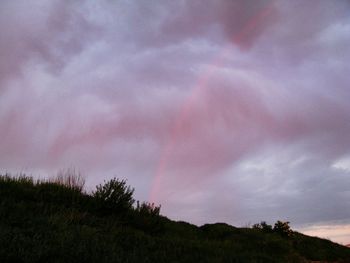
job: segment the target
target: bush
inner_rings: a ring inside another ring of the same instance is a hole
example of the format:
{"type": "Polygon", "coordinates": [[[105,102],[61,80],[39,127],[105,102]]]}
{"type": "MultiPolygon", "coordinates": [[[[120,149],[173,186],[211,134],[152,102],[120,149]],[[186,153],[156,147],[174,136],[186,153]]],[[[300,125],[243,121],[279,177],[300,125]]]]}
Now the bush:
{"type": "Polygon", "coordinates": [[[96,190],[93,194],[93,196],[98,203],[99,207],[106,212],[113,212],[111,213],[120,212],[124,212],[130,210],[135,201],[133,198],[134,189],[126,185],[126,180],[121,180],[114,178],[109,181],[101,185],[96,186],[96,190]]]}
{"type": "Polygon", "coordinates": [[[159,234],[164,232],[164,221],[160,213],[160,206],[156,206],[154,203],[144,202],[140,203],[138,200],[133,212],[128,219],[129,223],[133,225],[134,227],[152,235],[159,234]]]}
{"type": "Polygon", "coordinates": [[[257,229],[267,233],[269,233],[273,232],[272,226],[268,224],[264,221],[260,222],[262,223],[255,224],[251,227],[254,229],[257,229]]]}
{"type": "Polygon", "coordinates": [[[137,205],[135,209],[138,212],[143,215],[155,216],[159,216],[161,206],[157,206],[153,203],[146,202],[142,202],[141,204],[141,206],[139,201],[137,201],[137,205]]]}
{"type": "Polygon", "coordinates": [[[283,236],[292,236],[293,232],[290,227],[289,224],[291,222],[285,221],[287,222],[283,222],[278,220],[275,224],[273,230],[274,232],[278,233],[283,236]]]}

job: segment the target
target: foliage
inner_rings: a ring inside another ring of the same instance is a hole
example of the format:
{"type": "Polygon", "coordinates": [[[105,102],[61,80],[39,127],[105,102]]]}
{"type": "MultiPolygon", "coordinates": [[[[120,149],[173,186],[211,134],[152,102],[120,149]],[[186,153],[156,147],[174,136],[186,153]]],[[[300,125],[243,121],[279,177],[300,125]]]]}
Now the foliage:
{"type": "Polygon", "coordinates": [[[160,210],[161,206],[157,206],[153,203],[145,202],[139,203],[141,202],[137,201],[137,204],[133,212],[129,214],[128,220],[137,228],[141,230],[145,231],[153,235],[156,235],[160,233],[164,230],[164,218],[160,216],[160,210]]]}
{"type": "Polygon", "coordinates": [[[126,210],[131,210],[132,206],[135,201],[133,198],[134,189],[126,185],[126,180],[121,180],[114,178],[102,184],[98,185],[95,192],[93,192],[93,196],[98,203],[98,204],[104,211],[123,212],[128,211],[126,210]]]}
{"type": "Polygon", "coordinates": [[[272,233],[246,228],[238,228],[222,223],[205,225],[200,227],[184,222],[174,222],[160,215],[160,207],[145,202],[133,208],[132,188],[128,187],[125,182],[116,179],[99,186],[93,196],[58,182],[36,181],[29,177],[4,175],[0,177],[0,262],[101,262],[201,262],[307,262],[311,261],[350,262],[350,249],[326,240],[306,236],[295,232],[287,238],[278,232],[282,227],[278,224],[272,233]],[[115,206],[110,206],[110,200],[120,200],[107,194],[117,188],[119,195],[127,194],[127,210],[115,212],[115,206]],[[106,213],[101,213],[102,208],[106,213]]]}
{"type": "Polygon", "coordinates": [[[254,224],[252,227],[254,229],[260,230],[265,232],[268,233],[272,233],[273,231],[272,226],[268,224],[264,221],[261,221],[261,223],[254,224]]]}
{"type": "Polygon", "coordinates": [[[254,224],[252,227],[253,229],[265,232],[266,233],[276,233],[282,236],[283,237],[291,237],[293,234],[294,233],[289,226],[290,222],[286,221],[282,221],[278,220],[275,224],[273,228],[272,227],[272,226],[263,221],[260,223],[254,224]]]}
{"type": "Polygon", "coordinates": [[[68,169],[64,170],[60,170],[57,175],[51,182],[66,186],[67,187],[81,192],[83,190],[85,183],[85,179],[81,174],[74,169],[68,169]]]}
{"type": "Polygon", "coordinates": [[[273,230],[275,232],[280,234],[280,235],[288,237],[292,236],[293,232],[290,227],[289,224],[291,222],[285,221],[286,222],[280,221],[278,220],[275,224],[273,230]]]}
{"type": "Polygon", "coordinates": [[[160,212],[161,205],[157,206],[153,203],[146,202],[142,202],[141,204],[141,206],[139,201],[137,201],[137,205],[135,209],[137,212],[143,215],[155,216],[159,216],[160,212]]]}

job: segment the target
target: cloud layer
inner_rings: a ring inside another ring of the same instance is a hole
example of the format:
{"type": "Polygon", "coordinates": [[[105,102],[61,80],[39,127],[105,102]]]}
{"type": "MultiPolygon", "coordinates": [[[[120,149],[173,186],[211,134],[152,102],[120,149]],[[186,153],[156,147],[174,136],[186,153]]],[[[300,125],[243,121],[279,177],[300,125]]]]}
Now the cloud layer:
{"type": "Polygon", "coordinates": [[[266,220],[287,219],[297,226],[350,219],[350,137],[349,75],[350,41],[349,5],[347,1],[203,1],[93,2],[43,1],[35,4],[19,1],[2,1],[0,11],[0,56],[0,165],[3,171],[24,171],[50,175],[59,168],[74,166],[87,175],[89,184],[93,185],[115,175],[127,178],[136,189],[137,198],[150,199],[162,204],[163,213],[170,217],[198,223],[222,221],[240,225],[266,220]]]}

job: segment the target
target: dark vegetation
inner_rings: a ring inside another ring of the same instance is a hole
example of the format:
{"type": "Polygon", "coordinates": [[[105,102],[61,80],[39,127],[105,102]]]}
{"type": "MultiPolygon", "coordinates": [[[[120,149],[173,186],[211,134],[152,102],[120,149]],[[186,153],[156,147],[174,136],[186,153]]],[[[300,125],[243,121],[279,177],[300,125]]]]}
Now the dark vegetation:
{"type": "Polygon", "coordinates": [[[92,194],[88,194],[83,191],[84,181],[82,177],[74,173],[66,174],[62,173],[53,181],[35,181],[31,178],[23,176],[11,177],[7,175],[0,176],[0,262],[150,262],[310,262],[314,261],[331,262],[350,262],[350,249],[327,240],[306,236],[291,230],[288,222],[278,221],[273,227],[264,222],[255,225],[251,228],[238,228],[222,223],[204,225],[200,227],[184,222],[175,222],[160,215],[160,207],[146,202],[135,204],[133,197],[134,190],[128,186],[124,180],[113,179],[98,186],[92,194]]]}

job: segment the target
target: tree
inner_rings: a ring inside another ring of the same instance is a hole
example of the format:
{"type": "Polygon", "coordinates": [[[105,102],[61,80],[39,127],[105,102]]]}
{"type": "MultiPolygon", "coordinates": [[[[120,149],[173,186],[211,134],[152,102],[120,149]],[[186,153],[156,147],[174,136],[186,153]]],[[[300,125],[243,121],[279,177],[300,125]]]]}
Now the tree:
{"type": "Polygon", "coordinates": [[[278,220],[275,224],[273,230],[274,232],[278,233],[283,236],[291,236],[293,233],[289,225],[290,222],[286,221],[285,222],[281,221],[278,220]]]}
{"type": "Polygon", "coordinates": [[[133,198],[134,189],[126,185],[126,180],[121,180],[114,178],[103,184],[96,186],[96,190],[93,194],[93,196],[98,203],[99,207],[103,209],[102,210],[110,212],[124,212],[131,209],[135,201],[133,198]]]}
{"type": "Polygon", "coordinates": [[[262,223],[254,224],[252,227],[253,229],[257,229],[263,231],[267,233],[271,233],[273,230],[272,231],[272,226],[268,224],[264,221],[260,222],[262,223]]]}

